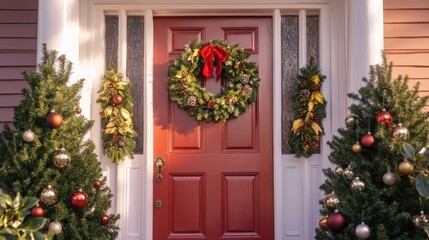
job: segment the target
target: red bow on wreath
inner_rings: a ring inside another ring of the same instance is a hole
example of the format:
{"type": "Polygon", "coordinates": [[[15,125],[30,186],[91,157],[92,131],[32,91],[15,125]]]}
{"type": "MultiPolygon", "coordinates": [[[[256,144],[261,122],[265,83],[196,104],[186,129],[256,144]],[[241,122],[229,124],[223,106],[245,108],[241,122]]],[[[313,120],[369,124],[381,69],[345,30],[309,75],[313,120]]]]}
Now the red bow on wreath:
{"type": "Polygon", "coordinates": [[[209,43],[206,46],[199,51],[199,55],[205,60],[205,63],[203,67],[203,75],[207,77],[211,77],[213,72],[213,54],[215,58],[217,63],[216,75],[218,78],[221,72],[221,63],[225,61],[228,55],[228,54],[225,49],[222,48],[218,46],[214,47],[209,43]]]}

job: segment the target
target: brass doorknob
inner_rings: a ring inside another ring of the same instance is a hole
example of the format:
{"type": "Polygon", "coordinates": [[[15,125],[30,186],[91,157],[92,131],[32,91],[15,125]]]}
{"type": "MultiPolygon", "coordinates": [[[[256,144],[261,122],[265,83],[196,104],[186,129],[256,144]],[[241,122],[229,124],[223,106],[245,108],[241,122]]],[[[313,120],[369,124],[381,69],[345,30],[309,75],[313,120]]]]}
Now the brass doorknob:
{"type": "Polygon", "coordinates": [[[158,173],[157,172],[156,180],[157,182],[161,182],[163,178],[162,175],[162,169],[165,163],[165,161],[162,157],[158,157],[157,159],[156,157],[155,163],[156,164],[154,164],[157,169],[158,173]]]}

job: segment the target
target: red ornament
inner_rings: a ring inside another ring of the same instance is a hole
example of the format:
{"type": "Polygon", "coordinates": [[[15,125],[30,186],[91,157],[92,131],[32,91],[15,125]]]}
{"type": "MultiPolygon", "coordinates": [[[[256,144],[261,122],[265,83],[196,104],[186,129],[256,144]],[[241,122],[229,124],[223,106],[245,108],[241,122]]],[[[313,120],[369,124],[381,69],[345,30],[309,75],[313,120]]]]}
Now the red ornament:
{"type": "Polygon", "coordinates": [[[87,204],[88,200],[88,195],[80,189],[78,189],[80,190],[72,194],[71,198],[71,202],[72,206],[79,208],[81,208],[85,206],[87,204]]]}
{"type": "Polygon", "coordinates": [[[50,114],[47,116],[46,121],[47,126],[53,129],[60,128],[63,122],[63,118],[61,114],[57,113],[56,112],[52,110],[50,114]]]}
{"type": "Polygon", "coordinates": [[[101,219],[101,224],[104,226],[108,224],[110,220],[108,215],[106,213],[101,219]]]}
{"type": "Polygon", "coordinates": [[[389,127],[392,123],[393,120],[391,114],[384,109],[376,116],[376,119],[378,121],[376,122],[385,124],[386,127],[389,127]]]}
{"type": "Polygon", "coordinates": [[[115,94],[112,98],[113,103],[119,105],[117,104],[121,104],[124,100],[124,98],[119,94],[115,94]]]}
{"type": "Polygon", "coordinates": [[[331,231],[335,233],[340,233],[347,225],[347,221],[344,215],[338,212],[334,212],[329,215],[327,219],[327,226],[329,229],[331,231]]]}
{"type": "Polygon", "coordinates": [[[35,217],[43,217],[44,215],[44,209],[38,205],[34,207],[33,206],[32,212],[32,216],[35,217]]]}
{"type": "Polygon", "coordinates": [[[99,189],[100,188],[102,184],[100,180],[96,180],[96,182],[94,184],[94,188],[99,189]]]}
{"type": "Polygon", "coordinates": [[[374,145],[375,141],[375,139],[371,134],[369,131],[368,133],[361,137],[361,144],[363,147],[370,148],[374,145]]]}
{"type": "Polygon", "coordinates": [[[82,110],[78,105],[76,108],[76,114],[80,114],[82,111],[82,110]]]}

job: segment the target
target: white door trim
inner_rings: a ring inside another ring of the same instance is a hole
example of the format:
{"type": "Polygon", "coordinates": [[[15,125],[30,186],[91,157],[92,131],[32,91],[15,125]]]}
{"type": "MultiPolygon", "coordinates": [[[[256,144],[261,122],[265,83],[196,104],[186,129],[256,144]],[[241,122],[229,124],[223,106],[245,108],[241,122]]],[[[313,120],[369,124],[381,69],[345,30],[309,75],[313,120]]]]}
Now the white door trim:
{"type": "MultiPolygon", "coordinates": [[[[81,11],[81,29],[86,30],[80,39],[82,48],[80,62],[89,63],[82,70],[93,87],[91,93],[93,103],[96,99],[101,76],[104,71],[104,49],[104,13],[118,14],[122,20],[129,14],[145,16],[145,64],[144,95],[145,99],[144,154],[116,166],[102,156],[101,146],[100,119],[98,114],[99,106],[94,104],[91,110],[91,119],[95,120],[95,126],[91,133],[91,138],[96,142],[97,152],[101,159],[105,175],[109,176],[109,183],[115,196],[115,205],[112,210],[121,213],[120,223],[121,230],[119,239],[152,239],[153,179],[153,63],[153,16],[171,16],[183,15],[190,16],[200,16],[202,12],[207,12],[215,6],[219,6],[216,15],[264,15],[273,17],[273,72],[274,90],[273,94],[274,108],[274,183],[275,205],[275,233],[276,239],[307,239],[308,231],[313,231],[314,211],[318,210],[317,206],[308,207],[310,199],[320,198],[318,188],[316,194],[310,192],[309,186],[317,189],[322,178],[321,168],[326,167],[328,151],[322,149],[321,156],[307,160],[291,160],[286,156],[281,154],[281,89],[278,85],[281,80],[281,68],[280,29],[281,15],[288,9],[309,9],[320,11],[321,51],[321,70],[328,80],[322,92],[327,96],[338,95],[344,93],[344,89],[339,89],[335,83],[345,76],[339,76],[337,68],[342,68],[341,64],[333,67],[332,62],[345,53],[330,47],[336,44],[335,39],[330,39],[331,28],[337,27],[331,24],[333,18],[330,14],[330,10],[336,6],[338,0],[328,1],[316,1],[323,3],[303,4],[298,3],[284,4],[264,4],[260,3],[248,4],[228,4],[222,7],[216,4],[196,4],[183,6],[179,4],[171,4],[167,6],[160,4],[104,4],[100,1],[82,0],[81,11]],[[296,179],[304,184],[302,208],[301,225],[297,232],[292,231],[289,237],[285,228],[285,218],[283,207],[287,201],[285,193],[285,172],[295,168],[300,179],[296,179]],[[139,180],[143,185],[136,184],[130,180],[139,180]],[[224,8],[229,8],[226,14],[224,8]],[[132,219],[129,214],[134,214],[132,219]]],[[[121,45],[119,52],[119,70],[125,72],[124,56],[126,45],[121,45]]],[[[332,118],[328,117],[323,125],[329,134],[333,128],[331,122],[332,118]]],[[[331,103],[328,107],[328,113],[340,114],[340,110],[332,108],[331,103]]],[[[123,30],[125,26],[120,26],[119,38],[124,40],[123,30]]],[[[301,41],[301,50],[305,45],[305,37],[301,41]]],[[[301,58],[301,66],[305,63],[305,58],[301,58]]],[[[301,16],[305,16],[305,11],[300,11],[301,16]]],[[[330,135],[326,135],[325,139],[330,139],[330,135]]]]}

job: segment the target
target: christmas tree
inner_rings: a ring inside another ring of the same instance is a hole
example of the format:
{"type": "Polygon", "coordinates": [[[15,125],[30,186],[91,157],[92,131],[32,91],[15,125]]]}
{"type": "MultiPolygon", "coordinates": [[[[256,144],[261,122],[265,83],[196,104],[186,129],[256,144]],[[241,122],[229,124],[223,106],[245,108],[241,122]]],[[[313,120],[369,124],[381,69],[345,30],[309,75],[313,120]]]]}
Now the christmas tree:
{"type": "Polygon", "coordinates": [[[43,216],[49,220],[44,232],[50,230],[57,234],[55,239],[115,239],[118,233],[118,228],[115,224],[119,215],[108,215],[107,212],[111,205],[112,194],[109,188],[105,184],[106,179],[102,177],[100,164],[94,151],[95,144],[84,136],[94,123],[80,114],[79,102],[80,98],[79,93],[83,86],[83,79],[69,85],[69,78],[72,71],[72,65],[64,55],[59,56],[56,51],[47,49],[44,44],[42,61],[38,66],[38,72],[24,73],[24,77],[28,82],[29,88],[23,90],[24,99],[15,109],[13,127],[6,125],[0,136],[0,188],[7,194],[39,197],[39,205],[32,212],[33,216],[39,217],[43,216]]]}
{"type": "Polygon", "coordinates": [[[332,150],[329,159],[332,163],[336,165],[335,169],[324,169],[324,173],[327,178],[320,188],[325,192],[326,198],[321,201],[322,206],[319,227],[316,231],[316,239],[413,239],[427,239],[427,235],[418,225],[420,211],[429,212],[429,203],[421,199],[415,185],[415,176],[419,173],[413,169],[416,162],[406,159],[402,153],[404,142],[410,143],[413,147],[427,142],[429,131],[429,113],[422,111],[428,102],[428,97],[420,97],[418,92],[419,84],[415,85],[412,89],[408,89],[408,77],[399,76],[392,80],[392,63],[388,63],[383,54],[383,63],[370,67],[369,79],[363,78],[364,86],[360,88],[358,93],[347,94],[353,102],[349,109],[351,114],[346,117],[346,127],[338,129],[339,136],[335,136],[328,144],[332,150]]]}

